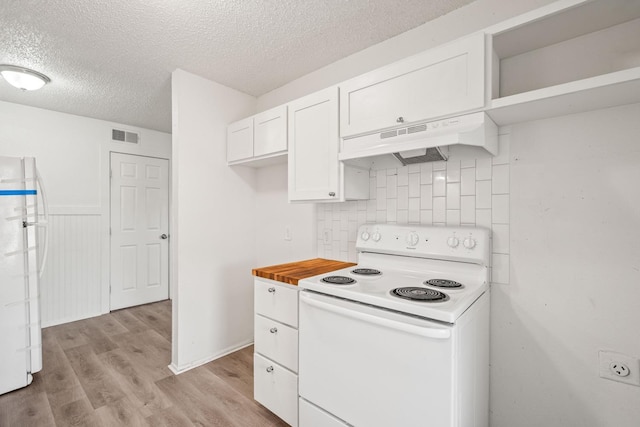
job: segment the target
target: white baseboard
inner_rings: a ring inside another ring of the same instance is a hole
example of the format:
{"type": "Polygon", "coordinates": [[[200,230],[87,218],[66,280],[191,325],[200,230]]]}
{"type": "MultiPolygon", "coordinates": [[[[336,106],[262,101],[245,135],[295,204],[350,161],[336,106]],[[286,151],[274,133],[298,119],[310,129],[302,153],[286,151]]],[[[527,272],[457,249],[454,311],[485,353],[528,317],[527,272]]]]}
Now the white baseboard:
{"type": "Polygon", "coordinates": [[[168,367],[175,375],[178,375],[185,372],[210,362],[247,347],[253,344],[255,342],[252,340],[246,342],[235,345],[224,350],[217,354],[210,357],[204,358],[185,365],[179,367],[172,362],[168,367]]]}

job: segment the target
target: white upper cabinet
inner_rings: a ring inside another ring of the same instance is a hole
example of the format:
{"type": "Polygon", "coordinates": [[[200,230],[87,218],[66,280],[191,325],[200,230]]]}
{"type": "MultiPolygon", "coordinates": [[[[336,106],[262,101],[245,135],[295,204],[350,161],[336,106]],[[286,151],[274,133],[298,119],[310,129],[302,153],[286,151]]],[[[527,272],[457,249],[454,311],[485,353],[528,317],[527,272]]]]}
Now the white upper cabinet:
{"type": "Polygon", "coordinates": [[[640,0],[567,0],[556,2],[486,29],[491,47],[487,55],[492,87],[488,91],[492,95],[487,107],[488,113],[498,125],[503,125],[632,103],[640,102],[640,0]]]}
{"type": "Polygon", "coordinates": [[[287,148],[287,107],[283,105],[258,114],[254,116],[254,156],[256,157],[278,153],[286,152],[287,148]]]}
{"type": "Polygon", "coordinates": [[[231,124],[227,128],[227,160],[229,164],[242,164],[248,166],[258,167],[286,161],[287,145],[287,106],[280,106],[231,124]]]}
{"type": "Polygon", "coordinates": [[[253,154],[254,133],[253,128],[253,118],[251,117],[231,124],[227,127],[227,160],[229,163],[251,158],[253,154]]]}
{"type": "Polygon", "coordinates": [[[339,138],[338,131],[338,87],[332,87],[296,100],[289,104],[289,135],[290,139],[288,168],[289,174],[289,201],[316,200],[330,200],[339,198],[340,171],[338,157],[339,138]]]}
{"type": "Polygon", "coordinates": [[[478,33],[429,50],[373,71],[340,84],[340,136],[344,138],[355,135],[373,132],[403,123],[410,123],[484,108],[485,94],[485,39],[483,33],[478,33]]]}

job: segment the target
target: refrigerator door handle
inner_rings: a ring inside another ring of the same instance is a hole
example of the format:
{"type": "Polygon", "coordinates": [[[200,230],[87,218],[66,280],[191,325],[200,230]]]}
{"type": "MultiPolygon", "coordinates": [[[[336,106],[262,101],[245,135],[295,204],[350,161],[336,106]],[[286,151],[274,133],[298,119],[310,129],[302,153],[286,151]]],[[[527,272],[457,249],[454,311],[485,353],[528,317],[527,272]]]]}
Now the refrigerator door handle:
{"type": "Polygon", "coordinates": [[[49,216],[48,205],[48,201],[46,196],[46,192],[43,181],[39,172],[36,169],[37,184],[40,189],[40,193],[42,198],[43,206],[43,219],[38,218],[37,226],[44,228],[44,238],[43,247],[44,245],[43,255],[40,260],[40,264],[38,267],[38,274],[41,279],[44,268],[45,267],[48,253],[49,227],[48,229],[49,216]]]}

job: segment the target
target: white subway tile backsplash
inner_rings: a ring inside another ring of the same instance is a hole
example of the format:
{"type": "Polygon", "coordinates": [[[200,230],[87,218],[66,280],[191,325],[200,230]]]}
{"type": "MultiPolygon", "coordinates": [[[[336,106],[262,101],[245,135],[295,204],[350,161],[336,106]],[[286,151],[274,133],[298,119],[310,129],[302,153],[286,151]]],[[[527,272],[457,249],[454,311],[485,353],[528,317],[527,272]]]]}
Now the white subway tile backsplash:
{"type": "Polygon", "coordinates": [[[495,283],[509,283],[509,194],[510,190],[509,173],[509,133],[499,136],[501,155],[497,158],[489,158],[427,163],[370,172],[370,182],[371,198],[367,201],[358,201],[329,204],[319,204],[317,208],[317,248],[318,256],[329,258],[356,261],[357,255],[355,248],[358,227],[365,223],[421,224],[439,226],[478,226],[493,229],[492,272],[495,283]],[[324,242],[324,229],[329,232],[330,244],[324,242]]]}
{"type": "Polygon", "coordinates": [[[492,194],[509,194],[509,164],[503,164],[501,165],[494,165],[492,175],[492,194]]]}
{"type": "Polygon", "coordinates": [[[460,222],[463,224],[475,224],[476,220],[476,203],[475,196],[461,196],[460,211],[460,222]]]}
{"type": "Polygon", "coordinates": [[[491,209],[476,209],[476,225],[480,227],[485,227],[483,228],[491,229],[492,224],[491,219],[491,209]]]}
{"type": "Polygon", "coordinates": [[[387,182],[386,186],[387,192],[387,198],[390,199],[395,199],[397,195],[397,176],[395,175],[388,175],[387,178],[387,182]]]}
{"type": "Polygon", "coordinates": [[[420,213],[420,223],[423,225],[431,225],[433,222],[433,211],[431,210],[421,210],[420,213]]]}
{"type": "Polygon", "coordinates": [[[387,202],[387,222],[396,222],[397,204],[397,200],[395,199],[388,199],[387,202]]]}
{"type": "Polygon", "coordinates": [[[422,185],[429,184],[433,183],[432,182],[432,176],[433,168],[431,163],[423,163],[421,166],[421,176],[420,180],[422,185]]]}
{"type": "Polygon", "coordinates": [[[446,197],[433,197],[433,223],[446,223],[446,197]]]}
{"type": "Polygon", "coordinates": [[[416,224],[420,223],[420,210],[410,210],[412,209],[408,210],[408,223],[411,224],[416,224]]]}
{"type": "Polygon", "coordinates": [[[381,210],[386,210],[387,200],[387,193],[386,188],[377,188],[377,196],[376,200],[377,200],[376,208],[379,212],[381,210]]]}
{"type": "Polygon", "coordinates": [[[461,168],[475,168],[476,163],[475,159],[469,159],[465,160],[461,160],[461,168]]]}
{"type": "Polygon", "coordinates": [[[481,209],[491,209],[491,199],[492,195],[491,190],[491,181],[476,181],[476,208],[481,209]]]}
{"type": "Polygon", "coordinates": [[[440,197],[446,195],[446,171],[439,170],[433,172],[433,197],[440,197]]]}
{"type": "Polygon", "coordinates": [[[465,196],[476,195],[476,180],[475,173],[476,175],[475,167],[470,168],[461,169],[461,195],[465,196]]]}
{"type": "Polygon", "coordinates": [[[444,161],[438,161],[432,163],[432,167],[433,171],[440,170],[446,170],[447,166],[447,163],[444,161]]]}
{"type": "Polygon", "coordinates": [[[397,169],[398,173],[397,175],[398,179],[397,184],[399,186],[408,186],[408,168],[406,167],[401,167],[397,169]]]}
{"type": "Polygon", "coordinates": [[[460,172],[461,170],[460,165],[460,161],[451,160],[447,162],[446,173],[446,178],[448,183],[454,183],[460,181],[460,172]]]}
{"type": "Polygon", "coordinates": [[[420,197],[420,174],[418,173],[409,173],[409,197],[420,197]]]}
{"type": "Polygon", "coordinates": [[[509,224],[509,195],[493,195],[492,198],[492,224],[509,224]]]}
{"type": "Polygon", "coordinates": [[[427,210],[431,210],[433,206],[432,197],[433,199],[433,189],[432,185],[421,185],[420,198],[420,209],[427,210]]]}
{"type": "Polygon", "coordinates": [[[418,198],[410,198],[409,201],[409,208],[408,212],[409,212],[408,222],[411,223],[416,223],[420,222],[420,199],[418,198]]]}
{"type": "Polygon", "coordinates": [[[458,209],[448,209],[446,212],[446,225],[449,226],[459,226],[460,224],[460,210],[458,209]]]}
{"type": "Polygon", "coordinates": [[[408,187],[409,186],[399,186],[397,190],[397,208],[400,209],[408,209],[409,192],[408,187]]]}
{"type": "Polygon", "coordinates": [[[481,159],[476,159],[476,180],[490,180],[492,177],[492,158],[485,158],[481,159]]]}
{"type": "Polygon", "coordinates": [[[406,209],[399,209],[397,212],[397,219],[396,223],[399,224],[407,224],[408,222],[408,210],[406,209]]]}
{"type": "Polygon", "coordinates": [[[460,185],[459,181],[454,183],[448,183],[447,186],[447,195],[446,193],[447,209],[449,210],[453,209],[460,210],[460,185]]]}

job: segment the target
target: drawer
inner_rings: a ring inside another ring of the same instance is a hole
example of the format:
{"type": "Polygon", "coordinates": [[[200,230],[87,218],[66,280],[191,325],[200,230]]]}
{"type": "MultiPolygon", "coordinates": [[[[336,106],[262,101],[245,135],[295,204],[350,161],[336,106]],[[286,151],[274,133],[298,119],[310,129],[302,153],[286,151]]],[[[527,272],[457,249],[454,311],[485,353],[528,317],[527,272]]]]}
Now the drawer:
{"type": "Polygon", "coordinates": [[[254,399],[260,403],[293,427],[298,426],[298,378],[295,374],[274,362],[258,354],[254,354],[254,399]]]}
{"type": "Polygon", "coordinates": [[[287,325],[297,328],[298,324],[298,290],[290,288],[270,282],[259,280],[255,280],[255,300],[255,312],[264,316],[281,322],[287,325]]]}
{"type": "Polygon", "coordinates": [[[295,372],[298,372],[298,330],[293,328],[279,322],[264,317],[260,315],[255,315],[255,351],[268,358],[295,372]]]}
{"type": "Polygon", "coordinates": [[[299,398],[299,423],[300,427],[348,427],[348,425],[337,418],[328,413],[303,399],[299,398]]]}

